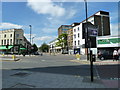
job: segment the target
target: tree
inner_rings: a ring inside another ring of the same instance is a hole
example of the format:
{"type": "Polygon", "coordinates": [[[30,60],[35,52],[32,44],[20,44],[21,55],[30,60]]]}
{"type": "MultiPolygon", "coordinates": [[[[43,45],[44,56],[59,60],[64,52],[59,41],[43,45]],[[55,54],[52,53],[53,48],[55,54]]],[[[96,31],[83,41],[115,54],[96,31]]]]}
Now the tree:
{"type": "Polygon", "coordinates": [[[60,46],[62,49],[63,52],[63,49],[67,49],[67,45],[68,47],[67,42],[67,35],[68,34],[64,33],[60,35],[59,35],[57,39],[58,39],[58,43],[57,41],[56,46],[60,46]]]}
{"type": "Polygon", "coordinates": [[[36,44],[33,44],[32,47],[32,52],[37,52],[38,50],[38,48],[36,44]]]}
{"type": "Polygon", "coordinates": [[[39,49],[40,51],[44,52],[48,52],[49,50],[49,45],[48,45],[45,43],[43,43],[39,49]]]}

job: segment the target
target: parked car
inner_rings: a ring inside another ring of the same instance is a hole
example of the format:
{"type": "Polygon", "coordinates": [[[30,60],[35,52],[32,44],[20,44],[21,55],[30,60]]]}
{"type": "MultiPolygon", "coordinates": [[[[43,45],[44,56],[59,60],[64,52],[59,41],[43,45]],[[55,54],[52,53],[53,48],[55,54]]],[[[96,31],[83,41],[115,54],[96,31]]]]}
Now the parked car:
{"type": "Polygon", "coordinates": [[[35,52],[34,55],[41,55],[37,52],[35,52]]]}
{"type": "Polygon", "coordinates": [[[99,51],[98,54],[98,58],[101,60],[109,59],[113,59],[113,52],[112,51],[104,50],[103,51],[99,51]]]}

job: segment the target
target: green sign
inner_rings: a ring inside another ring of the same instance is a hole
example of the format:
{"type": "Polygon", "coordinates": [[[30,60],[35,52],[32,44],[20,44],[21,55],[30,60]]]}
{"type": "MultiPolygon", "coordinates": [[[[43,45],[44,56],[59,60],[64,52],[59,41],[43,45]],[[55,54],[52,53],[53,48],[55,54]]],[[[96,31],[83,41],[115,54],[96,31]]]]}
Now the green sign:
{"type": "Polygon", "coordinates": [[[110,39],[102,39],[98,40],[98,44],[113,44],[120,43],[120,38],[112,38],[110,39]]]}

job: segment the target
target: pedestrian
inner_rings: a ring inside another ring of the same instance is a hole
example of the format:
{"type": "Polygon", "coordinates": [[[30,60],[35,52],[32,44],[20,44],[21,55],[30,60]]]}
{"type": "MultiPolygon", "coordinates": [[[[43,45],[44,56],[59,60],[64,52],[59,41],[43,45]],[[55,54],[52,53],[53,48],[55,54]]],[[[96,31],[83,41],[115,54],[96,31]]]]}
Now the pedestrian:
{"type": "Polygon", "coordinates": [[[118,57],[119,55],[118,59],[120,59],[120,47],[118,51],[118,57]]]}
{"type": "Polygon", "coordinates": [[[116,49],[113,51],[113,61],[116,60],[117,62],[118,58],[118,53],[116,49]]]}

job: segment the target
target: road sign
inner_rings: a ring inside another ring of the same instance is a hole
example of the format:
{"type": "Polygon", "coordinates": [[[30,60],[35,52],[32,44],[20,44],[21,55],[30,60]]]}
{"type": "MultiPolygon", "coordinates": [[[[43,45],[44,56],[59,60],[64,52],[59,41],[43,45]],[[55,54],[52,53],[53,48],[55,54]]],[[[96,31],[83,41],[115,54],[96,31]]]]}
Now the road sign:
{"type": "Polygon", "coordinates": [[[98,36],[98,27],[93,25],[94,26],[88,27],[88,36],[90,37],[94,37],[98,36]]]}

